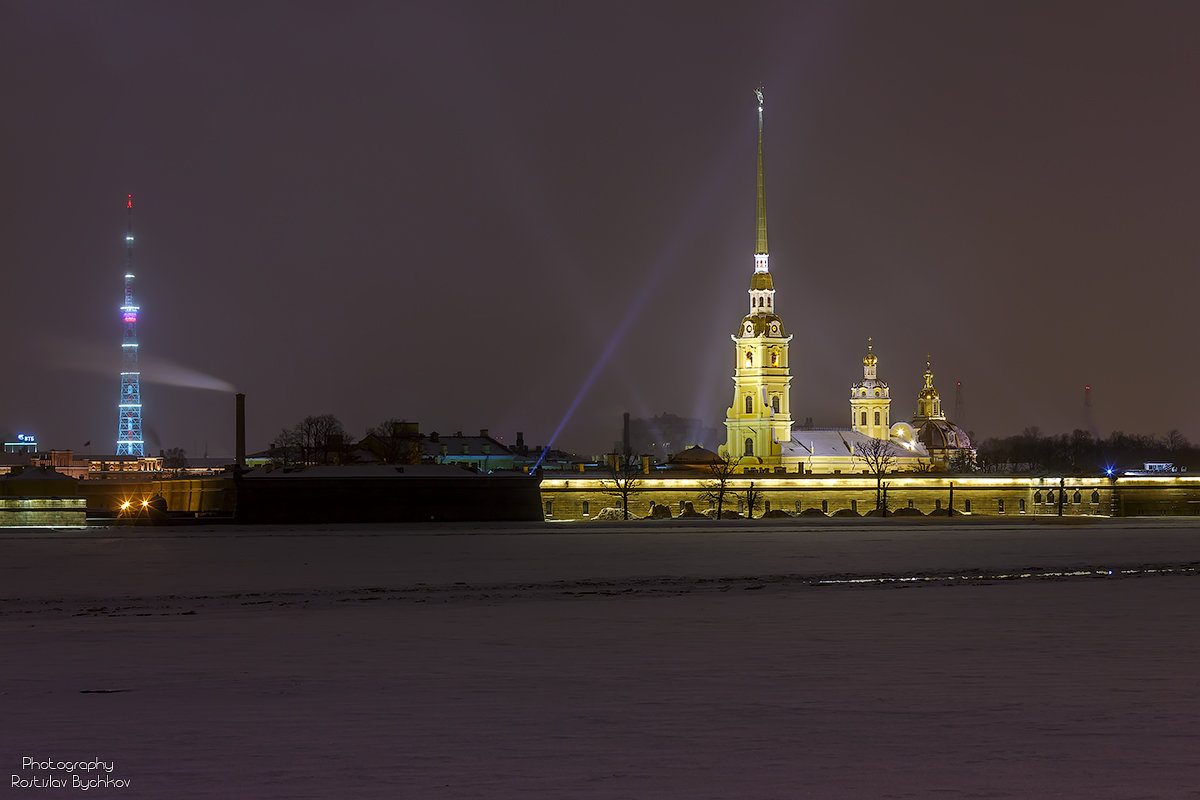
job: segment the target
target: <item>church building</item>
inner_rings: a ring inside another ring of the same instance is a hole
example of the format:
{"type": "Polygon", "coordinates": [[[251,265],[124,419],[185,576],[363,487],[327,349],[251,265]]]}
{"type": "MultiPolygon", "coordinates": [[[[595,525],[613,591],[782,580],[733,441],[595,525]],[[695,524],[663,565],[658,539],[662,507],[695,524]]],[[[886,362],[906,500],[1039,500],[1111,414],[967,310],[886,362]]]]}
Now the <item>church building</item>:
{"type": "Polygon", "coordinates": [[[789,350],[791,339],[778,312],[767,243],[764,155],[764,100],[761,88],[756,90],[758,119],[755,254],[749,292],[749,309],[731,338],[734,345],[733,401],[726,414],[727,441],[719,450],[719,455],[738,461],[738,472],[783,474],[794,473],[853,474],[870,470],[863,456],[865,447],[881,452],[877,442],[888,443],[882,450],[891,461],[891,471],[926,471],[932,467],[930,455],[910,424],[890,424],[890,401],[888,385],[877,377],[877,359],[870,341],[863,362],[864,378],[850,389],[851,427],[847,429],[807,429],[794,431],[791,412],[789,350]]]}

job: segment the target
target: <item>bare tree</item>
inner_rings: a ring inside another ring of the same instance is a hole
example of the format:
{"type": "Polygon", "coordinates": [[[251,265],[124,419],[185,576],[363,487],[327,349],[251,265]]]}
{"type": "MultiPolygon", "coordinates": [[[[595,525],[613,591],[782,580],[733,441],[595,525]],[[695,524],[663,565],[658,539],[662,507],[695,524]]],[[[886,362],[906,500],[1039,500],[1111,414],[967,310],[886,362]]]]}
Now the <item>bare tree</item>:
{"type": "Polygon", "coordinates": [[[699,496],[699,500],[708,501],[715,505],[716,512],[715,519],[721,519],[725,496],[733,491],[729,485],[730,479],[736,472],[737,467],[741,459],[732,457],[727,455],[709,464],[710,477],[702,486],[702,491],[699,496]]]}
{"type": "Polygon", "coordinates": [[[160,451],[160,455],[163,460],[163,468],[171,470],[177,475],[187,468],[188,462],[186,455],[186,451],[182,448],[169,448],[164,451],[160,451]]]}
{"type": "Polygon", "coordinates": [[[611,478],[611,485],[605,480],[606,490],[609,495],[618,498],[621,502],[623,513],[623,519],[629,520],[629,502],[631,497],[640,491],[641,482],[640,478],[641,472],[640,460],[628,453],[620,454],[613,452],[608,455],[608,465],[611,478]]]}
{"type": "Polygon", "coordinates": [[[390,418],[367,430],[367,437],[364,442],[367,448],[372,450],[384,464],[418,464],[422,461],[419,435],[416,431],[416,424],[394,418],[390,418]]]}
{"type": "Polygon", "coordinates": [[[340,422],[331,413],[317,416],[308,416],[291,428],[282,430],[271,448],[273,460],[281,461],[285,467],[289,462],[321,465],[342,463],[346,456],[346,434],[340,422]]]}
{"type": "Polygon", "coordinates": [[[762,506],[762,489],[756,489],[753,480],[748,485],[742,492],[745,502],[747,517],[749,519],[753,519],[754,512],[762,506]]]}
{"type": "Polygon", "coordinates": [[[887,485],[884,481],[885,476],[896,467],[897,457],[895,446],[889,440],[872,438],[856,447],[854,455],[864,461],[868,470],[876,479],[876,510],[882,510],[882,514],[886,517],[886,491],[887,485]]]}

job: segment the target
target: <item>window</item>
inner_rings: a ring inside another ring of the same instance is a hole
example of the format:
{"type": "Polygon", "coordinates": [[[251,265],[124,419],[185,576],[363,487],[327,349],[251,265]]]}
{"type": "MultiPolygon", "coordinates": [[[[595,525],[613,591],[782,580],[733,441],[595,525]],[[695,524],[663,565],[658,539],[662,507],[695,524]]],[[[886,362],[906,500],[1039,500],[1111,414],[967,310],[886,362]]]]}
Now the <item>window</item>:
{"type": "Polygon", "coordinates": [[[765,500],[767,501],[764,501],[764,513],[769,512],[770,512],[771,508],[771,505],[769,500],[765,500]]]}
{"type": "Polygon", "coordinates": [[[796,502],[795,500],[795,510],[798,514],[802,509],[801,508],[801,501],[797,500],[796,502]]]}
{"type": "Polygon", "coordinates": [[[1091,494],[1091,504],[1098,504],[1100,501],[1100,496],[1098,491],[1093,491],[1091,494]]]}
{"type": "Polygon", "coordinates": [[[912,499],[907,500],[907,506],[908,508],[912,508],[914,507],[914,503],[912,499]]]}
{"type": "Polygon", "coordinates": [[[867,426],[867,412],[862,410],[861,415],[861,420],[860,424],[863,426],[867,426]]]}
{"type": "Polygon", "coordinates": [[[941,510],[942,507],[940,499],[936,499],[935,502],[935,510],[941,510]]]}
{"type": "Polygon", "coordinates": [[[1036,491],[1034,495],[1033,501],[1035,505],[1041,504],[1042,500],[1042,496],[1040,491],[1036,491]]]}
{"type": "Polygon", "coordinates": [[[754,451],[753,441],[750,437],[745,440],[745,445],[744,456],[753,456],[753,449],[754,451]]]}
{"type": "Polygon", "coordinates": [[[828,511],[828,500],[822,500],[821,504],[822,508],[822,512],[827,513],[828,511]]]}
{"type": "Polygon", "coordinates": [[[586,500],[582,502],[582,512],[583,516],[589,516],[589,504],[586,500]]]}
{"type": "Polygon", "coordinates": [[[877,410],[874,414],[874,424],[878,427],[881,423],[881,413],[877,410]]]}
{"type": "Polygon", "coordinates": [[[1002,514],[1005,512],[1004,503],[1004,499],[998,499],[998,513],[1002,514]]]}
{"type": "Polygon", "coordinates": [[[1019,501],[1019,509],[1020,513],[1026,513],[1026,502],[1024,498],[1020,498],[1019,501]]]}
{"type": "Polygon", "coordinates": [[[545,516],[548,517],[552,516],[552,501],[548,500],[545,503],[545,516]]]}
{"type": "Polygon", "coordinates": [[[772,400],[772,409],[777,415],[780,411],[780,400],[778,396],[774,396],[772,400]]]}
{"type": "Polygon", "coordinates": [[[774,367],[778,366],[779,356],[778,351],[771,351],[771,366],[774,367]]]}
{"type": "Polygon", "coordinates": [[[851,510],[857,512],[858,509],[857,504],[857,500],[853,499],[851,501],[851,510]]]}
{"type": "Polygon", "coordinates": [[[750,367],[753,366],[753,354],[751,350],[747,350],[745,356],[746,367],[750,367]]]}
{"type": "Polygon", "coordinates": [[[880,397],[880,390],[879,388],[875,388],[874,393],[874,395],[876,398],[880,397]]]}
{"type": "Polygon", "coordinates": [[[1076,490],[1073,495],[1072,499],[1072,503],[1076,505],[1081,503],[1082,497],[1080,491],[1076,490]]]}
{"type": "Polygon", "coordinates": [[[752,397],[748,394],[745,398],[745,413],[749,414],[753,413],[753,406],[752,397]]]}
{"type": "Polygon", "coordinates": [[[738,501],[738,513],[742,513],[744,508],[744,501],[740,499],[738,501]]]}
{"type": "Polygon", "coordinates": [[[964,501],[964,511],[970,514],[971,510],[971,501],[968,499],[964,501]]]}

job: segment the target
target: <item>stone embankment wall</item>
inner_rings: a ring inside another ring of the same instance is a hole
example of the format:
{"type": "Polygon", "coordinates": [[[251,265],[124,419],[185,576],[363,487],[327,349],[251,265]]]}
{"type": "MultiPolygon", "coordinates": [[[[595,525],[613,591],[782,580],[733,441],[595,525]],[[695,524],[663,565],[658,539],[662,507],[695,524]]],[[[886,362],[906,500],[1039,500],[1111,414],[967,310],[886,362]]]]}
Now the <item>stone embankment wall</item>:
{"type": "MultiPolygon", "coordinates": [[[[891,476],[886,478],[888,512],[948,515],[950,507],[957,514],[984,516],[1058,515],[1061,501],[1063,516],[1200,515],[1200,477],[1150,478],[959,476],[891,476]]],[[[876,480],[871,477],[739,477],[728,480],[722,508],[744,514],[751,482],[760,502],[754,516],[770,511],[832,515],[836,512],[866,514],[876,508],[876,480]]],[[[541,490],[544,517],[548,520],[588,520],[607,507],[619,507],[622,499],[614,494],[614,480],[586,474],[543,479],[541,490]]],[[[644,477],[630,497],[630,516],[646,517],[653,505],[666,505],[677,517],[689,503],[701,514],[714,507],[712,479],[700,476],[675,478],[644,477]]]]}

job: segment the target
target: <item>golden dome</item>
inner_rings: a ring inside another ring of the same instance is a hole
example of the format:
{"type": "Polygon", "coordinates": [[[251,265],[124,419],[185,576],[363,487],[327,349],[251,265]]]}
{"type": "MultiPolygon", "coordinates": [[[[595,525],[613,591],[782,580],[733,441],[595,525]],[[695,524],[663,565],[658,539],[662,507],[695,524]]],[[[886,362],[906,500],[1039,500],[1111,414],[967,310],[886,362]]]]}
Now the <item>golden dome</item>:
{"type": "Polygon", "coordinates": [[[863,359],[863,363],[864,367],[874,367],[877,363],[877,358],[872,351],[872,340],[869,336],[868,341],[868,352],[863,359]]]}
{"type": "Polygon", "coordinates": [[[933,384],[933,375],[931,367],[931,361],[927,360],[927,367],[924,376],[924,386],[918,396],[920,399],[938,399],[941,397],[933,384]]]}

